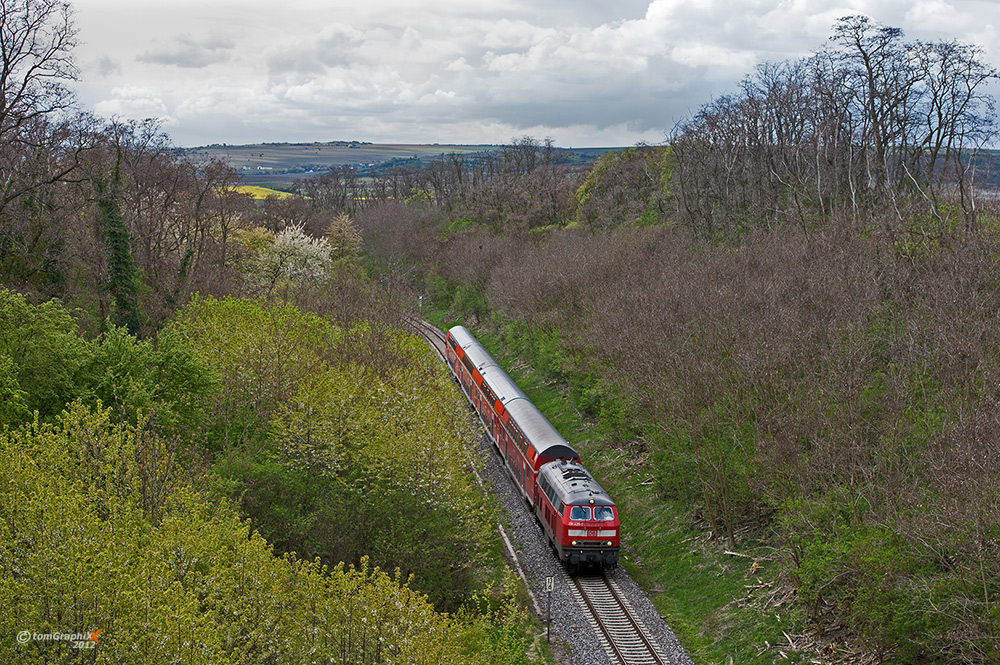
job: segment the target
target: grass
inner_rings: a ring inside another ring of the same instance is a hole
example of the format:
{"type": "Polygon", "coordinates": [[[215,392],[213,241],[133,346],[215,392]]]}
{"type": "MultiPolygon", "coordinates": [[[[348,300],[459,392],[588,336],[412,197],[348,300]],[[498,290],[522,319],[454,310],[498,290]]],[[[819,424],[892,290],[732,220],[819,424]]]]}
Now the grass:
{"type": "Polygon", "coordinates": [[[692,519],[691,507],[658,496],[652,485],[643,484],[653,475],[646,464],[630,462],[642,456],[631,449],[608,449],[596,442],[580,448],[587,464],[616,500],[621,515],[626,567],[630,574],[647,592],[654,605],[674,631],[696,663],[748,663],[752,665],[777,662],[799,662],[796,654],[777,645],[789,645],[788,636],[802,631],[801,614],[785,601],[776,607],[770,596],[780,590],[777,581],[779,570],[771,549],[749,534],[741,541],[738,553],[730,554],[692,519]]]}

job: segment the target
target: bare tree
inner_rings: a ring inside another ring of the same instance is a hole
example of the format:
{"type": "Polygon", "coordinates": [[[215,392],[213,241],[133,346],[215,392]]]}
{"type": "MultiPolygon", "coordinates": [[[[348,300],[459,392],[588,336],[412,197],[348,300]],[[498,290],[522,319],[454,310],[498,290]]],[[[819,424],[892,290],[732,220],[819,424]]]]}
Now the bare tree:
{"type": "Polygon", "coordinates": [[[918,42],[911,49],[915,69],[919,75],[923,100],[915,119],[917,135],[914,141],[919,162],[910,166],[911,171],[921,175],[929,183],[928,194],[937,205],[940,181],[953,182],[969,226],[975,221],[976,212],[967,152],[980,150],[995,134],[992,127],[994,100],[983,90],[990,81],[998,79],[998,73],[981,62],[982,48],[950,41],[933,43],[918,42]]]}
{"type": "Polygon", "coordinates": [[[80,144],[62,130],[59,116],[72,108],[73,96],[63,83],[76,79],[77,71],[71,52],[76,45],[76,32],[69,3],[56,0],[0,0],[0,170],[0,207],[43,184],[56,181],[74,170],[75,160],[62,161],[51,170],[39,173],[34,156],[42,149],[62,141],[80,144]]]}
{"type": "Polygon", "coordinates": [[[673,185],[682,219],[700,236],[716,241],[743,237],[746,230],[771,230],[793,222],[805,228],[834,214],[838,209],[848,210],[855,221],[868,214],[887,220],[886,210],[895,221],[891,228],[922,234],[938,232],[910,222],[911,209],[940,222],[958,207],[970,229],[976,217],[970,163],[994,133],[994,101],[985,89],[999,74],[981,61],[981,49],[953,42],[905,43],[900,30],[875,23],[867,17],[853,16],[838,20],[829,46],[811,58],[792,63],[765,64],[741,83],[741,93],[724,96],[703,107],[693,118],[678,126],[672,141],[675,166],[673,185]]]}

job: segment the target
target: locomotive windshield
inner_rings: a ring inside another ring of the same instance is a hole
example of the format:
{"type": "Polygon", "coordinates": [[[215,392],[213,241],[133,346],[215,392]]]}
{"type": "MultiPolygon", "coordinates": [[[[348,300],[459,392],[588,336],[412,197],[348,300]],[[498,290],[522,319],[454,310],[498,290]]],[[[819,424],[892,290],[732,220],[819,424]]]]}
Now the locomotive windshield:
{"type": "Polygon", "coordinates": [[[614,517],[613,509],[609,506],[596,506],[594,509],[594,519],[600,521],[612,521],[614,517]]]}
{"type": "Polygon", "coordinates": [[[570,520],[582,521],[591,519],[591,508],[588,506],[572,506],[570,513],[570,520]]]}

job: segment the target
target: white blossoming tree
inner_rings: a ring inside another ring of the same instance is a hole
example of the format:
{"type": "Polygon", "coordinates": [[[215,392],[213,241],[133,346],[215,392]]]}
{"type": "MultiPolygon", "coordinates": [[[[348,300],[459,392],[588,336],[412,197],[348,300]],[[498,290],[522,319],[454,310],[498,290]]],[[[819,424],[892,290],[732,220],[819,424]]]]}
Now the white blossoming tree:
{"type": "Polygon", "coordinates": [[[305,233],[301,226],[289,226],[275,235],[273,244],[264,248],[250,277],[255,286],[266,295],[271,295],[275,290],[292,288],[298,282],[315,280],[323,278],[332,265],[331,252],[328,241],[324,238],[314,238],[305,233]]]}

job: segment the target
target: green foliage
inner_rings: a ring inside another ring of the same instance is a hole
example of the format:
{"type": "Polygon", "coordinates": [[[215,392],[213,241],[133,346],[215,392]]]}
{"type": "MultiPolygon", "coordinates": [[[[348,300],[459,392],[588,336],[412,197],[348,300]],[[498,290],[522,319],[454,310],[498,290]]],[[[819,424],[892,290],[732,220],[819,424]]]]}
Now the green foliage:
{"type": "Polygon", "coordinates": [[[953,235],[962,218],[963,212],[958,206],[941,204],[926,212],[913,214],[902,230],[900,239],[895,241],[894,248],[900,257],[910,261],[940,252],[944,242],[953,235]]]}
{"type": "Polygon", "coordinates": [[[883,658],[891,655],[896,663],[926,662],[931,651],[930,644],[921,644],[929,635],[940,634],[945,627],[941,623],[942,617],[928,611],[928,599],[918,592],[912,582],[929,573],[927,561],[915,547],[888,528],[840,523],[832,532],[814,532],[810,540],[801,542],[797,550],[797,567],[794,572],[801,596],[806,603],[812,618],[816,620],[832,606],[838,608],[853,630],[866,642],[869,649],[883,658]]]}
{"type": "Polygon", "coordinates": [[[196,298],[181,310],[166,330],[187,343],[212,370],[218,378],[222,387],[212,407],[216,417],[212,445],[223,447],[246,441],[259,441],[266,435],[271,417],[280,404],[290,399],[295,392],[312,374],[321,372],[327,364],[331,346],[337,343],[340,333],[335,327],[318,316],[305,314],[288,304],[265,305],[251,300],[196,298]]]}
{"type": "Polygon", "coordinates": [[[457,234],[469,229],[475,229],[478,225],[476,220],[470,217],[459,217],[459,218],[452,220],[443,231],[443,239],[447,241],[448,239],[457,234]]]}
{"type": "Polygon", "coordinates": [[[568,361],[558,330],[551,327],[523,321],[507,321],[502,324],[501,334],[503,338],[505,350],[520,358],[531,363],[533,368],[553,378],[562,376],[568,361]]]}
{"type": "Polygon", "coordinates": [[[468,655],[457,638],[465,628],[435,611],[418,593],[363,560],[358,567],[337,566],[331,569],[291,557],[276,558],[268,544],[226,506],[182,485],[157,495],[148,488],[166,489],[163,480],[173,472],[161,448],[141,427],[112,423],[107,411],[91,412],[77,403],[53,425],[38,424],[0,435],[0,558],[0,659],[7,663],[80,663],[80,645],[91,662],[154,665],[181,661],[206,663],[409,662],[445,663],[482,662],[476,654],[468,655]],[[100,631],[95,642],[85,638],[81,644],[35,639],[33,634],[100,631]],[[164,462],[154,476],[139,450],[155,449],[154,458],[164,462]],[[25,644],[16,643],[13,637],[24,630],[33,635],[25,644]]]}
{"type": "Polygon", "coordinates": [[[25,393],[20,387],[17,378],[19,368],[9,356],[0,354],[0,429],[21,423],[28,419],[30,414],[25,399],[25,393]]]}
{"type": "Polygon", "coordinates": [[[202,425],[207,403],[216,386],[212,372],[176,334],[167,331],[156,340],[138,340],[124,328],[109,322],[106,331],[96,340],[89,342],[80,336],[75,320],[56,300],[34,306],[16,292],[4,290],[0,292],[0,376],[7,376],[0,389],[10,395],[4,417],[9,424],[26,421],[35,409],[44,421],[53,417],[71,400],[80,397],[92,405],[100,402],[113,407],[118,419],[135,421],[139,412],[155,412],[155,423],[166,433],[192,432],[202,425]]]}
{"type": "Polygon", "coordinates": [[[577,217],[592,229],[615,227],[633,223],[643,227],[663,222],[667,213],[663,205],[670,198],[669,187],[671,176],[670,147],[636,147],[605,153],[595,162],[576,191],[577,217]]]}
{"type": "Polygon", "coordinates": [[[425,274],[424,281],[424,291],[428,296],[430,301],[428,304],[440,310],[445,310],[449,308],[453,297],[453,289],[446,278],[435,271],[431,270],[425,274]]]}
{"type": "Polygon", "coordinates": [[[461,284],[455,289],[451,307],[451,310],[460,316],[481,320],[485,318],[489,311],[489,303],[482,289],[473,285],[461,284]]]}
{"type": "Polygon", "coordinates": [[[42,419],[51,418],[60,412],[66,403],[75,397],[78,389],[75,375],[87,356],[87,343],[79,336],[76,323],[72,317],[57,300],[34,306],[20,293],[0,288],[0,355],[13,359],[9,371],[16,369],[16,379],[23,396],[25,406],[31,411],[37,410],[42,419]]]}
{"type": "Polygon", "coordinates": [[[663,423],[659,431],[652,431],[648,437],[652,448],[652,461],[658,471],[658,479],[657,488],[663,498],[672,501],[685,501],[698,506],[702,497],[702,488],[695,445],[691,440],[690,431],[673,423],[663,423]]]}
{"type": "Polygon", "coordinates": [[[529,641],[531,630],[526,614],[517,603],[516,593],[517,581],[510,575],[498,584],[492,584],[477,592],[454,616],[464,631],[462,640],[469,655],[481,654],[486,663],[509,663],[513,665],[524,665],[538,661],[529,656],[531,645],[529,641]]]}
{"type": "Polygon", "coordinates": [[[153,351],[152,342],[137,340],[124,328],[109,322],[108,329],[94,344],[92,351],[80,370],[79,381],[86,386],[84,391],[90,403],[102,402],[112,407],[119,420],[134,419],[137,411],[149,413],[152,408],[156,384],[149,375],[153,351]]]}
{"type": "Polygon", "coordinates": [[[107,330],[92,344],[90,353],[80,369],[77,378],[81,386],[81,396],[90,404],[102,403],[111,406],[119,420],[135,421],[139,414],[151,414],[157,426],[166,434],[193,433],[205,425],[208,405],[218,387],[214,373],[173,330],[164,331],[156,341],[136,339],[123,328],[110,323],[107,330]]]}
{"type": "Polygon", "coordinates": [[[406,200],[406,204],[410,206],[418,206],[430,204],[433,200],[433,198],[429,192],[425,190],[416,190],[407,196],[406,200]]]}
{"type": "Polygon", "coordinates": [[[327,231],[327,243],[330,250],[331,259],[335,262],[341,261],[354,262],[358,260],[362,247],[362,237],[348,213],[342,213],[333,217],[327,231]]]}
{"type": "Polygon", "coordinates": [[[267,538],[280,548],[330,563],[342,560],[357,563],[366,555],[383,569],[398,569],[442,608],[455,607],[477,587],[477,575],[496,552],[495,516],[470,471],[472,434],[466,408],[443,366],[420,340],[399,331],[379,330],[365,322],[345,332],[328,321],[286,305],[231,299],[198,299],[182,310],[171,328],[190,343],[214,369],[222,381],[215,432],[223,434],[253,430],[251,439],[232,438],[219,442],[226,453],[218,465],[231,491],[267,538]]]}
{"type": "Polygon", "coordinates": [[[871,507],[847,487],[839,486],[824,495],[794,500],[784,511],[782,520],[794,566],[790,569],[811,621],[825,626],[827,614],[836,613],[871,652],[892,663],[920,663],[987,662],[996,654],[1000,617],[985,609],[990,605],[989,596],[1000,587],[1000,572],[995,564],[995,555],[981,550],[996,535],[985,535],[977,524],[956,524],[945,537],[903,532],[898,524],[876,523],[869,517],[871,507]],[[956,630],[965,632],[964,640],[954,640],[956,630]]]}

